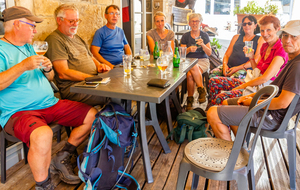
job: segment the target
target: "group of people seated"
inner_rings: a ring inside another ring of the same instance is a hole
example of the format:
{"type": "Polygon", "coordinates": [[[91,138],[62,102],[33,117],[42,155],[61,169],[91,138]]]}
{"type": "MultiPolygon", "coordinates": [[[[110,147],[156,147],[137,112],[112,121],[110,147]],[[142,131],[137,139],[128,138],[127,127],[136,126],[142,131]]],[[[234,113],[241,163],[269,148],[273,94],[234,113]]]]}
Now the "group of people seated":
{"type": "MultiPolygon", "coordinates": [[[[3,10],[3,17],[5,33],[0,43],[0,124],[7,133],[18,138],[29,146],[28,161],[36,183],[36,189],[54,189],[55,185],[51,181],[50,173],[58,173],[62,181],[71,184],[78,184],[80,180],[73,170],[71,160],[76,151],[76,147],[84,141],[88,136],[97,111],[93,106],[102,105],[107,102],[109,98],[70,92],[70,86],[87,78],[112,69],[122,62],[122,55],[132,53],[122,29],[116,26],[119,19],[120,8],[112,4],[105,9],[106,25],[96,31],[90,50],[84,40],[76,34],[80,21],[79,12],[74,5],[63,4],[55,9],[55,18],[58,28],[46,38],[49,48],[45,56],[38,56],[30,44],[37,31],[36,24],[44,20],[34,16],[27,8],[16,6],[3,10]],[[65,146],[51,159],[52,131],[48,124],[57,123],[64,126],[73,126],[72,131],[65,146]],[[56,98],[49,83],[54,77],[59,88],[62,99],[56,98]]],[[[208,121],[216,137],[231,140],[227,125],[236,133],[238,124],[247,112],[254,93],[240,97],[247,87],[254,87],[272,84],[277,85],[280,90],[278,96],[272,100],[268,113],[267,120],[262,128],[273,130],[279,126],[287,108],[295,95],[300,93],[300,75],[296,73],[300,70],[300,20],[289,21],[283,30],[280,26],[280,21],[275,16],[267,15],[258,21],[252,16],[246,16],[243,20],[241,32],[234,36],[224,57],[222,68],[218,68],[220,73],[209,80],[209,100],[214,104],[223,105],[210,107],[207,113],[208,121]],[[246,81],[236,73],[250,68],[259,71],[259,76],[249,81],[246,81]],[[244,53],[248,50],[244,47],[245,41],[253,41],[253,49],[247,58],[244,53]],[[259,29],[262,37],[255,35],[259,29]]],[[[180,46],[187,47],[187,58],[197,58],[198,62],[187,74],[187,109],[192,109],[194,100],[193,96],[195,84],[199,95],[198,100],[201,104],[206,101],[206,91],[203,86],[202,79],[202,74],[209,71],[209,58],[212,52],[208,35],[200,29],[202,18],[201,14],[193,13],[189,17],[189,24],[191,31],[184,34],[180,42],[180,46]]],[[[166,16],[161,12],[157,12],[154,16],[154,21],[156,28],[147,32],[147,39],[150,51],[153,52],[155,42],[159,42],[164,49],[167,42],[171,40],[171,46],[174,51],[174,32],[164,28],[166,16]]],[[[257,114],[253,120],[254,127],[261,116],[257,114]]],[[[299,101],[294,112],[299,112],[300,107],[299,101]]]]}

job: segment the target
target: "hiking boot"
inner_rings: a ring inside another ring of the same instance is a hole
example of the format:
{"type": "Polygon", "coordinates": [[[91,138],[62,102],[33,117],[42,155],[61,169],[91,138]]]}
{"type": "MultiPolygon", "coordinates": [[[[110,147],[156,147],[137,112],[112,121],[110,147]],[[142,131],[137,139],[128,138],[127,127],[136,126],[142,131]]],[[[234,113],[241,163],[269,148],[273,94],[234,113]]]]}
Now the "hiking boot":
{"type": "Polygon", "coordinates": [[[193,98],[193,96],[189,96],[188,98],[187,96],[187,102],[186,111],[193,109],[194,96],[193,98]]]}
{"type": "Polygon", "coordinates": [[[36,185],[35,188],[37,190],[53,190],[57,187],[52,183],[51,184],[51,179],[50,177],[47,181],[40,186],[41,185],[36,185]]]}
{"type": "Polygon", "coordinates": [[[204,88],[202,87],[198,87],[197,90],[199,94],[198,99],[198,100],[200,104],[206,102],[206,92],[204,88]]]}
{"type": "Polygon", "coordinates": [[[71,156],[72,156],[69,152],[65,151],[61,151],[57,153],[52,160],[50,166],[50,172],[54,174],[59,174],[60,179],[66,183],[71,184],[77,184],[81,182],[80,178],[76,175],[74,173],[71,163],[71,156]]]}

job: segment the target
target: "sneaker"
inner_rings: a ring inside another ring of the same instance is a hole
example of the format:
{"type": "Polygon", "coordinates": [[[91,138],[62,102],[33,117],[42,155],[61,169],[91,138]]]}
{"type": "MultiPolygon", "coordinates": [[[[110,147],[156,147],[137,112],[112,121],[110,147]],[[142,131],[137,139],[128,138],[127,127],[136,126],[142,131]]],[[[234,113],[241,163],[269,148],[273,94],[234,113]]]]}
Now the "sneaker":
{"type": "Polygon", "coordinates": [[[188,98],[187,96],[187,102],[186,111],[193,109],[194,96],[193,98],[193,96],[189,96],[188,98]]]}
{"type": "Polygon", "coordinates": [[[42,186],[36,185],[35,188],[37,190],[53,190],[57,187],[52,183],[51,182],[51,178],[49,178],[46,182],[41,185],[42,186]]]}
{"type": "Polygon", "coordinates": [[[71,184],[77,184],[81,182],[80,178],[76,175],[74,173],[71,162],[71,156],[72,156],[69,152],[65,151],[61,151],[57,153],[52,160],[50,166],[50,172],[54,174],[59,174],[60,179],[66,183],[71,184]]]}
{"type": "Polygon", "coordinates": [[[204,88],[202,87],[198,87],[197,90],[199,94],[198,99],[198,100],[200,104],[206,102],[206,92],[204,88]]]}

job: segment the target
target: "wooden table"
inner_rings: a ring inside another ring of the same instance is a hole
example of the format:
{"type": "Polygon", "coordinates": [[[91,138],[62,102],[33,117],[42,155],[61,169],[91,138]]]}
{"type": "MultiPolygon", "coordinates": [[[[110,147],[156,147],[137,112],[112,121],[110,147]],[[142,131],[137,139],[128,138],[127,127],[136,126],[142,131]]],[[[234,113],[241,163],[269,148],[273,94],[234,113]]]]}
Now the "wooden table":
{"type": "MultiPolygon", "coordinates": [[[[147,82],[151,79],[157,78],[161,78],[161,73],[157,67],[141,67],[133,69],[130,76],[124,76],[123,67],[117,66],[109,72],[98,74],[102,77],[110,77],[111,81],[106,84],[101,84],[96,88],[85,88],[72,86],[70,90],[71,92],[102,96],[107,97],[131,100],[137,101],[139,132],[141,143],[142,152],[145,171],[148,183],[152,183],[153,179],[148,148],[146,133],[146,126],[151,125],[153,126],[165,153],[170,153],[171,151],[161,130],[159,125],[156,113],[156,103],[161,103],[164,99],[167,103],[166,106],[168,118],[168,126],[169,130],[173,130],[171,115],[170,116],[169,96],[186,77],[186,72],[190,70],[197,62],[197,59],[191,59],[187,58],[186,62],[181,64],[179,68],[174,68],[170,73],[165,75],[163,78],[169,80],[170,86],[164,89],[160,88],[147,86],[147,82]],[[145,121],[145,102],[149,102],[150,111],[151,117],[151,121],[145,121]]],[[[145,62],[141,65],[147,65],[149,62],[145,62]]],[[[151,63],[155,63],[155,60],[150,60],[151,63]]]]}

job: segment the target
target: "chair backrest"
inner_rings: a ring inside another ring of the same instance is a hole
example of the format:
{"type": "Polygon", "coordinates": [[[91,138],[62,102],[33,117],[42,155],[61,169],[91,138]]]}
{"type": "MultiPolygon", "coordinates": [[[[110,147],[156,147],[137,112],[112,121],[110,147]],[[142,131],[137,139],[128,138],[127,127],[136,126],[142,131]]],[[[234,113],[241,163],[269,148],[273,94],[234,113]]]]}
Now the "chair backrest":
{"type": "Polygon", "coordinates": [[[257,128],[258,133],[255,134],[253,142],[251,146],[251,151],[250,151],[248,163],[251,163],[251,161],[255,147],[257,139],[265,118],[268,109],[271,101],[277,94],[278,92],[278,87],[274,85],[269,85],[259,90],[255,95],[252,100],[251,104],[250,104],[248,113],[244,116],[238,127],[238,129],[232,149],[232,150],[228,159],[228,162],[225,167],[221,172],[228,173],[232,173],[234,169],[237,159],[243,144],[245,142],[246,136],[251,124],[252,117],[255,113],[264,108],[263,114],[257,128]],[[258,104],[257,103],[259,99],[262,95],[269,95],[269,97],[258,104]]]}
{"type": "MultiPolygon", "coordinates": [[[[299,95],[295,94],[294,98],[293,99],[288,108],[283,120],[281,123],[280,127],[275,131],[272,131],[272,136],[273,134],[274,138],[278,136],[282,136],[287,129],[287,128],[289,121],[293,116],[294,111],[296,106],[299,99],[299,95]]],[[[298,121],[300,115],[298,111],[297,118],[295,121],[295,128],[294,126],[293,130],[296,130],[298,121]]]]}

